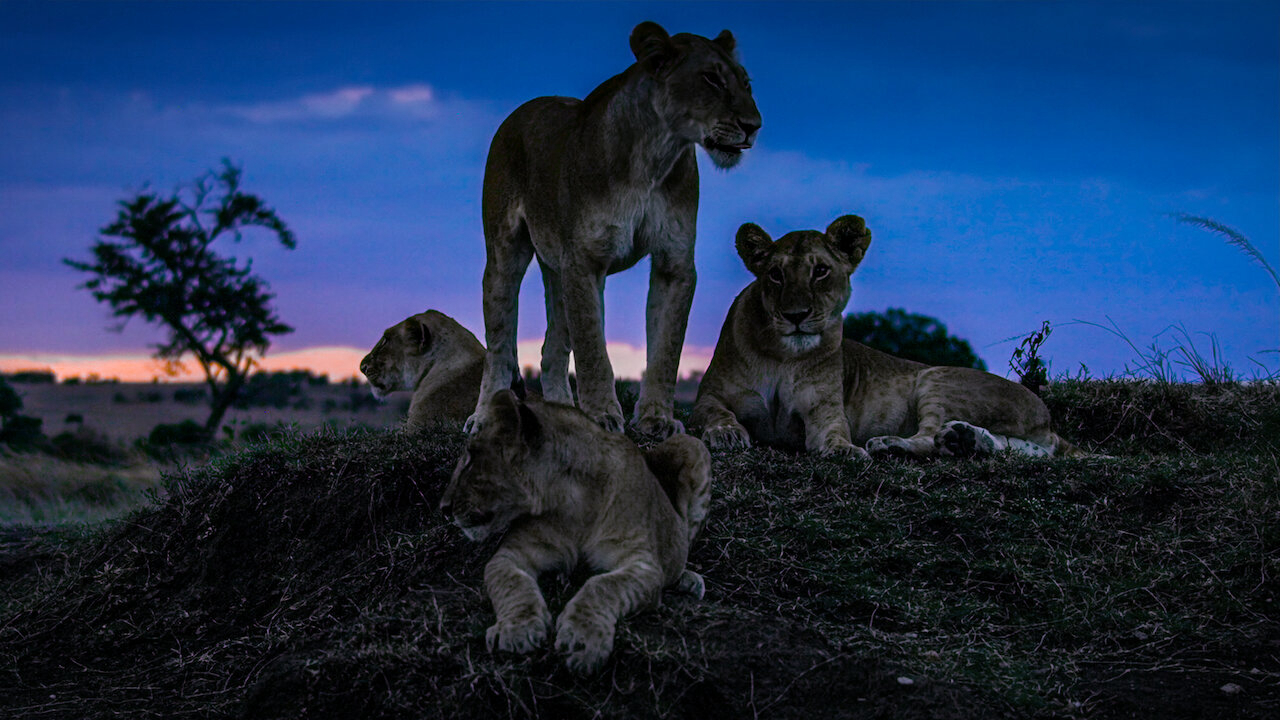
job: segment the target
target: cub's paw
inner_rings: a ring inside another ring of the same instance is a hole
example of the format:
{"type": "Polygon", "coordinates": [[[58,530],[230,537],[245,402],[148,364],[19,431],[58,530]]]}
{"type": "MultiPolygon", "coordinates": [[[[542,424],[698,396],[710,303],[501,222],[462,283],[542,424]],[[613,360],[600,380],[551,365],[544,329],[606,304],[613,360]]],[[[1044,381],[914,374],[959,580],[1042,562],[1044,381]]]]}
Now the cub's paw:
{"type": "Polygon", "coordinates": [[[478,433],[485,423],[485,419],[482,413],[477,411],[467,418],[463,427],[464,432],[470,435],[478,433]]]}
{"type": "Polygon", "coordinates": [[[749,448],[751,444],[748,433],[741,426],[725,425],[707,427],[702,434],[703,441],[713,450],[732,450],[749,448]]]}
{"type": "Polygon", "coordinates": [[[599,622],[594,622],[568,609],[557,620],[555,649],[566,656],[565,661],[568,668],[575,673],[582,675],[592,674],[602,666],[611,653],[614,640],[614,628],[599,622]]]}
{"type": "Polygon", "coordinates": [[[550,617],[535,617],[519,621],[500,621],[489,627],[486,633],[486,643],[490,652],[499,651],[520,654],[526,654],[544,645],[546,640],[550,621],[550,617]]]}
{"type": "Polygon", "coordinates": [[[850,443],[832,444],[821,449],[819,453],[822,457],[841,459],[871,459],[868,451],[850,443]]]}
{"type": "Polygon", "coordinates": [[[880,436],[869,439],[866,443],[866,452],[873,457],[897,457],[904,458],[913,457],[909,444],[905,439],[894,436],[880,436]]]}
{"type": "Polygon", "coordinates": [[[672,591],[678,593],[692,596],[699,600],[703,598],[705,594],[705,584],[703,579],[698,573],[685,569],[681,574],[677,581],[671,586],[672,591]]]}
{"type": "Polygon", "coordinates": [[[984,429],[962,421],[952,421],[945,424],[934,437],[934,445],[940,454],[961,457],[989,455],[996,451],[996,442],[989,432],[984,429]]]}
{"type": "Polygon", "coordinates": [[[647,436],[653,436],[659,439],[665,439],[673,435],[685,433],[685,427],[680,421],[670,417],[664,417],[657,415],[649,415],[633,420],[633,427],[640,433],[647,436]]]}

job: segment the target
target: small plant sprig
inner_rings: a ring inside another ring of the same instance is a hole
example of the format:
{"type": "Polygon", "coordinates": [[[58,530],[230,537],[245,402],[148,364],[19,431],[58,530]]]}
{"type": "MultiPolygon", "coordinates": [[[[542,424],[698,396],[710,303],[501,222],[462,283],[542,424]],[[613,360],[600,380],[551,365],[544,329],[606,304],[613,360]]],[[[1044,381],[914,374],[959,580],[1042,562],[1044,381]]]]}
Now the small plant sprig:
{"type": "Polygon", "coordinates": [[[1018,375],[1020,383],[1039,396],[1041,387],[1048,383],[1048,364],[1039,356],[1039,349],[1052,333],[1051,322],[1044,320],[1040,329],[1027,335],[1013,352],[1009,362],[1010,369],[1018,375]]]}

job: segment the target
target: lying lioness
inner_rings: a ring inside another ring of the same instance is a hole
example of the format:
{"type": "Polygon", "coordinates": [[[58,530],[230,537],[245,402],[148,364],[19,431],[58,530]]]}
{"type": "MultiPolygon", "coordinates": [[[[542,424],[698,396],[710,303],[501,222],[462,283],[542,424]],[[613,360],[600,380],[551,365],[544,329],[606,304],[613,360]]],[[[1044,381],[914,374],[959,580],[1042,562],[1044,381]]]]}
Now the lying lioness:
{"type": "Polygon", "coordinates": [[[738,230],[736,250],[756,279],[733,302],[699,391],[691,419],[711,448],[748,447],[752,438],[761,443],[798,447],[826,455],[860,456],[881,453],[964,455],[987,454],[1008,448],[1031,455],[1083,454],[1051,431],[1048,409],[1036,395],[1017,383],[975,369],[931,366],[895,357],[842,337],[842,314],[850,296],[849,278],[864,256],[872,236],[860,217],[849,215],[836,219],[825,231],[793,231],[775,242],[759,227],[748,222],[738,230]]]}
{"type": "Polygon", "coordinates": [[[488,422],[471,438],[439,507],[474,541],[507,530],[498,551],[485,567],[485,584],[497,618],[486,634],[488,648],[525,654],[544,643],[552,619],[536,581],[542,572],[554,569],[570,570],[581,562],[602,573],[591,577],[567,604],[556,622],[556,650],[566,654],[568,668],[581,673],[596,671],[611,653],[617,620],[630,611],[657,602],[664,586],[702,596],[703,580],[685,567],[688,550],[706,515],[711,481],[709,452],[699,440],[679,434],[644,452],[622,434],[607,432],[577,408],[534,400],[523,402],[510,390],[496,393],[486,405],[488,422]]]}
{"type": "Polygon", "coordinates": [[[420,429],[440,420],[464,422],[475,406],[483,369],[485,349],[473,334],[447,315],[434,309],[410,317],[386,330],[376,345],[361,361],[360,370],[367,378],[374,397],[381,400],[393,391],[413,390],[406,421],[407,429],[420,429]]]}

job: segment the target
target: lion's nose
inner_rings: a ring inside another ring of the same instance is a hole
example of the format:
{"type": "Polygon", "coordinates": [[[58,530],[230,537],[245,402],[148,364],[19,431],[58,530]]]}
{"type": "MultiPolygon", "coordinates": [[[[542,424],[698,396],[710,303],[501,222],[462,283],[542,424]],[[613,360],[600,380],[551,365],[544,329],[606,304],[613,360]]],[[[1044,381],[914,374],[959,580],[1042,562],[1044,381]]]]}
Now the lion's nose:
{"type": "Polygon", "coordinates": [[[809,309],[799,311],[787,312],[781,313],[783,317],[794,325],[798,326],[811,314],[809,309]]]}
{"type": "Polygon", "coordinates": [[[738,124],[748,142],[753,140],[756,132],[760,129],[762,125],[759,119],[739,119],[738,124]]]}

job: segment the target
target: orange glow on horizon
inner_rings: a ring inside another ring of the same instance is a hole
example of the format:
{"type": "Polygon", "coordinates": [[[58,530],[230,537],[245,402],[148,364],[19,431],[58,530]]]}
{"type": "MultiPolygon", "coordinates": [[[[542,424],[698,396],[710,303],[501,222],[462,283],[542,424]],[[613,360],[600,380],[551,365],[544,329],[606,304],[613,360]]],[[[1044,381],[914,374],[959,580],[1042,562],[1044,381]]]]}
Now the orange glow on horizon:
{"type": "MultiPolygon", "coordinates": [[[[139,382],[191,383],[205,381],[195,361],[183,363],[183,371],[175,375],[167,374],[163,363],[143,353],[105,355],[34,354],[0,354],[0,373],[12,373],[22,371],[52,371],[60,382],[72,377],[139,382]]],[[[268,371],[307,370],[315,374],[327,375],[332,382],[354,378],[364,379],[359,372],[359,362],[368,351],[350,347],[319,347],[273,354],[259,360],[259,369],[268,371]]],[[[639,379],[645,366],[645,347],[610,341],[607,347],[616,377],[623,379],[639,379]]],[[[686,347],[681,358],[679,373],[682,378],[690,373],[704,371],[710,359],[711,348],[686,347]]],[[[542,339],[533,339],[518,342],[518,359],[521,367],[539,368],[542,339]]]]}

